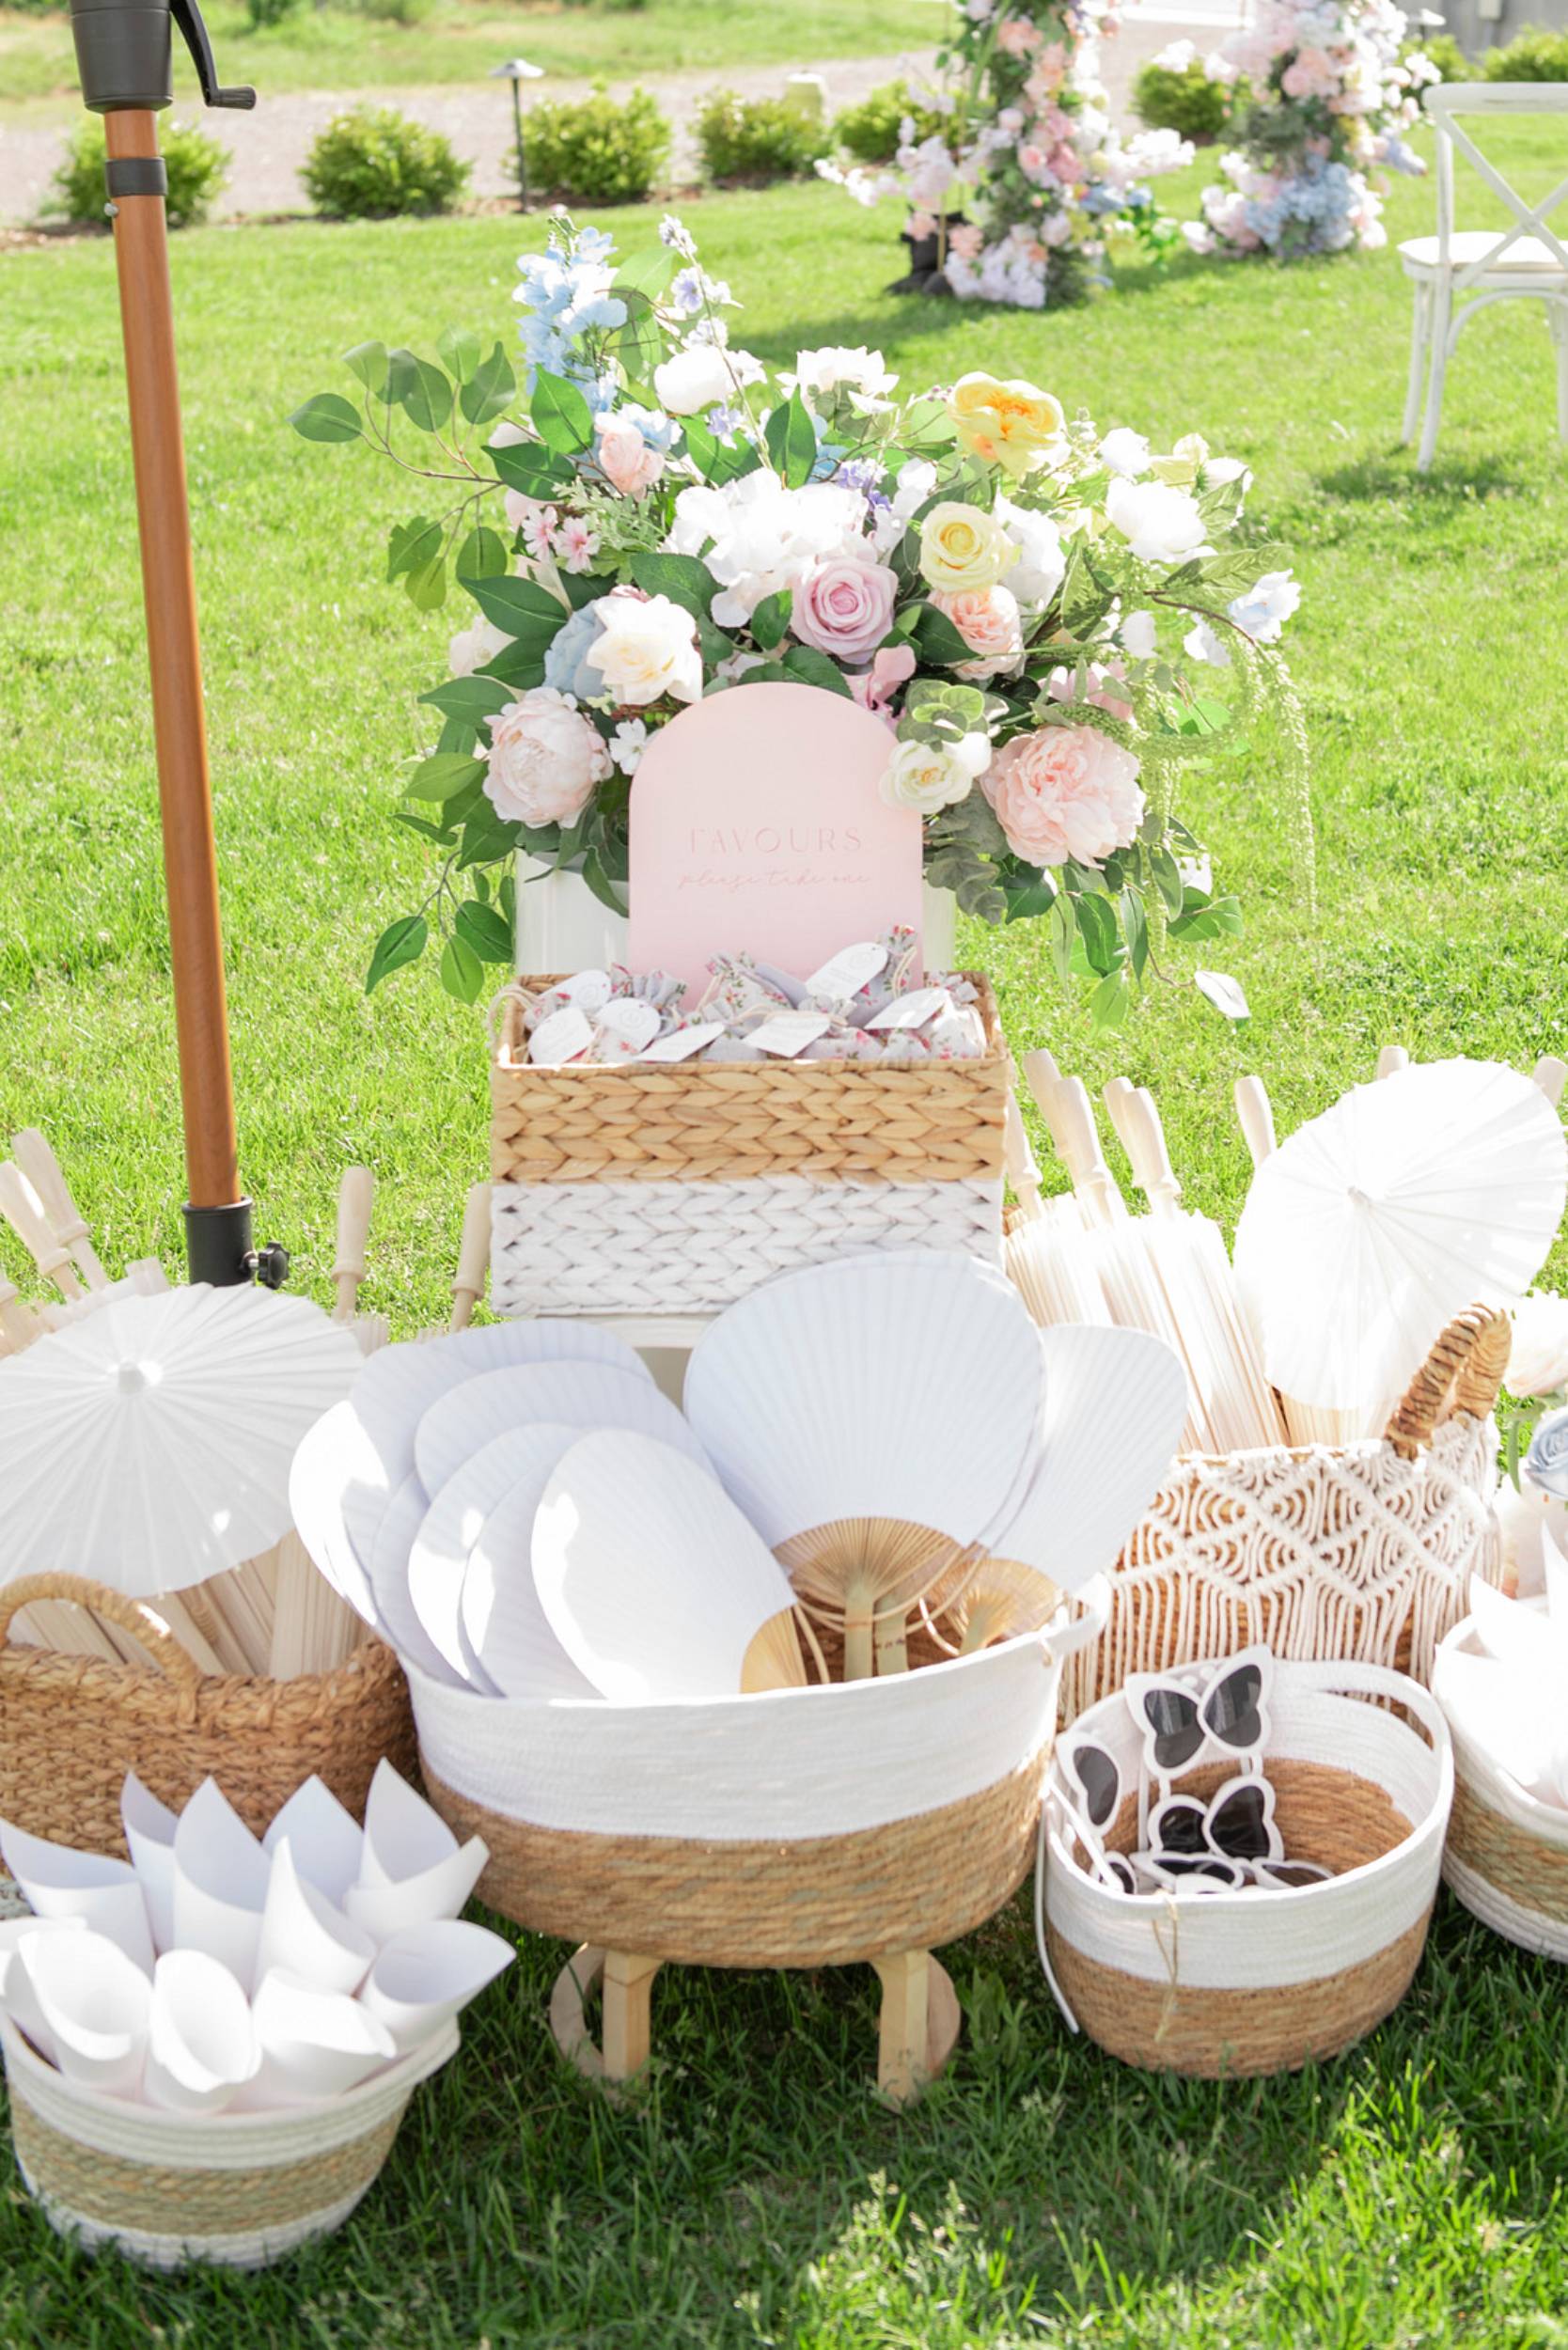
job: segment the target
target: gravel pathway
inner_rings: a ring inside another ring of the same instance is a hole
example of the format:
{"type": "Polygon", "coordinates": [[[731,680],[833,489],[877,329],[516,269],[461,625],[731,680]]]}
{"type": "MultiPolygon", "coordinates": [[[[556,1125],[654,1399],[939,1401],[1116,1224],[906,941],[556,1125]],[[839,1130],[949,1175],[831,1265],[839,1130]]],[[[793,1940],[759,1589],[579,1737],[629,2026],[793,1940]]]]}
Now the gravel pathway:
{"type": "MultiPolygon", "coordinates": [[[[315,137],[331,116],[353,102],[352,94],[306,92],[261,99],[254,114],[226,114],[210,124],[234,156],[229,184],[219,209],[219,216],[277,213],[306,209],[298,174],[315,137]]],[[[475,166],[474,194],[484,198],[507,194],[512,136],[509,93],[504,83],[368,92],[368,102],[394,104],[445,133],[475,166]]],[[[0,126],[0,222],[27,222],[38,216],[73,118],[65,106],[35,123],[24,117],[0,126]]],[[[1215,14],[1186,16],[1184,0],[1157,0],[1141,20],[1139,9],[1103,51],[1105,78],[1119,114],[1139,63],[1184,32],[1205,45],[1215,39],[1232,0],[1206,0],[1215,14]]],[[[698,178],[692,125],[698,98],[713,87],[732,87],[748,96],[776,95],[782,89],[787,69],[775,66],[637,77],[677,126],[673,175],[677,185],[698,178]]],[[[802,70],[822,74],[831,114],[902,72],[903,58],[886,55],[806,64],[802,70]]],[[[592,84],[554,78],[540,87],[561,99],[588,95],[592,84]]],[[[635,85],[629,80],[610,86],[621,96],[635,85]]]]}

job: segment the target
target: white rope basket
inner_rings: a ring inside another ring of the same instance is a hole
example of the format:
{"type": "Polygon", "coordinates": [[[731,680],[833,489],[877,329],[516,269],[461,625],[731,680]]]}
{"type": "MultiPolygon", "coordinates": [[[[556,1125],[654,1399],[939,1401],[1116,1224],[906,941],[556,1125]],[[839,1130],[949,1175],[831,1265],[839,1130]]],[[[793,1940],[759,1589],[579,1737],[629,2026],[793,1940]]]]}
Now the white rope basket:
{"type": "Polygon", "coordinates": [[[729,1181],[498,1183],[493,1185],[492,1296],[497,1312],[509,1315],[563,1312],[670,1313],[713,1310],[745,1296],[774,1274],[843,1254],[898,1246],[950,1249],[1000,1262],[1002,1190],[1001,1181],[819,1183],[798,1175],[729,1181]]]}
{"type": "Polygon", "coordinates": [[[18,2163],[27,2186],[55,2231],[93,2249],[111,2245],[144,2265],[173,2271],[196,2259],[243,2270],[268,2265],[343,2223],[380,2174],[413,2090],[449,2060],[460,2041],[455,2024],[349,2093],[307,2107],[193,2117],[104,2095],[72,2082],[41,2058],[8,2019],[0,2027],[18,2163]]]}
{"type": "MultiPolygon", "coordinates": [[[[1128,2063],[1207,2076],[1276,2073],[1341,2051],[1373,2027],[1403,1997],[1420,1957],[1439,1875],[1453,1789],[1453,1758],[1446,1721],[1431,1696],[1407,1677],[1372,1665],[1277,1663],[1263,1769],[1273,1784],[1287,1855],[1334,1869],[1327,1881],[1283,1889],[1131,1894],[1100,1882],[1077,1862],[1074,1833],[1049,1788],[1042,1824],[1036,1906],[1043,1959],[1068,2020],[1128,2063]],[[1370,1698],[1389,1700],[1415,1719],[1412,1724],[1370,1698]]],[[[1142,1734],[1120,1693],[1092,1707],[1074,1727],[1115,1756],[1125,1787],[1137,1787],[1142,1734]]],[[[1136,1796],[1125,1798],[1116,1842],[1136,1832],[1136,1796]]],[[[1222,1763],[1187,1776],[1196,1787],[1231,1774],[1222,1763]]]]}
{"type": "MultiPolygon", "coordinates": [[[[1443,1865],[1444,1878],[1462,1904],[1498,1934],[1529,1951],[1568,1962],[1568,1810],[1540,1801],[1510,1777],[1450,1719],[1455,1759],[1454,1807],[1443,1865]]],[[[1481,1653],[1471,1619],[1465,1618],[1439,1647],[1433,1678],[1434,1696],[1444,1705],[1447,1661],[1455,1654],[1481,1653]]]]}

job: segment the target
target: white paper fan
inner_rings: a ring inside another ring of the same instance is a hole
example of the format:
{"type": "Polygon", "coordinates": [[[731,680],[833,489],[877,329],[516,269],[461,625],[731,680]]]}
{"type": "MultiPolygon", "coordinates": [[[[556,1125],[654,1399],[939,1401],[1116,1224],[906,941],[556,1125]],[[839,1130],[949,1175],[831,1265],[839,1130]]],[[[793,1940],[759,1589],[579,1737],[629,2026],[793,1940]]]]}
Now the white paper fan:
{"type": "Polygon", "coordinates": [[[536,1517],[530,1553],[541,1606],[562,1646],[592,1684],[616,1702],[651,1702],[805,1684],[805,1672],[793,1626],[792,1588],[766,1545],[711,1475],[666,1445],[627,1432],[605,1431],[572,1445],[552,1476],[536,1517]]]}
{"type": "Polygon", "coordinates": [[[293,1456],[288,1488],[290,1511],[299,1537],[315,1566],[338,1593],[383,1637],[391,1637],[390,1625],[378,1605],[365,1561],[353,1540],[346,1519],[345,1499],[359,1482],[378,1478],[381,1468],[349,1401],[334,1405],[306,1434],[293,1456]]]}
{"type": "Polygon", "coordinates": [[[1034,1569],[1072,1592],[1114,1565],[1130,1535],[1164,1483],[1179,1447],[1189,1401],[1184,1364],[1164,1341],[1139,1330],[1058,1324],[1041,1332],[1046,1365],[1042,1455],[1020,1506],[1000,1522],[988,1540],[993,1556],[1034,1569]]]}
{"type": "Polygon", "coordinates": [[[373,1477],[361,1474],[344,1498],[344,1515],[354,1547],[363,1559],[370,1556],[377,1526],[403,1480],[416,1468],[415,1432],[425,1412],[442,1395],[463,1382],[506,1366],[568,1359],[601,1363],[647,1380],[650,1376],[636,1353],[613,1333],[584,1322],[541,1320],[502,1324],[382,1349],[366,1361],[353,1390],[353,1406],[361,1423],[375,1469],[373,1477]]]}
{"type": "Polygon", "coordinates": [[[470,1554],[493,1511],[520,1481],[534,1492],[536,1505],[559,1460],[582,1436],[581,1425],[532,1422],[511,1426],[466,1459],[428,1506],[412,1545],[406,1568],[408,1600],[425,1635],[449,1668],[488,1694],[499,1694],[478,1649],[465,1650],[461,1632],[462,1601],[470,1554]]]}
{"type": "Polygon", "coordinates": [[[524,1432],[537,1448],[538,1466],[515,1482],[487,1518],[470,1551],[463,1586],[459,1632],[465,1664],[476,1664],[504,1696],[516,1699],[597,1699],[602,1693],[581,1674],[558,1641],[541,1605],[533,1577],[531,1548],[535,1518],[548,1482],[566,1451],[584,1439],[582,1431],[542,1424],[524,1432]]]}
{"type": "Polygon", "coordinates": [[[396,1653],[435,1680],[458,1686],[463,1685],[467,1675],[447,1664],[421,1622],[410,1590],[409,1567],[411,1554],[430,1507],[430,1498],[416,1471],[404,1479],[378,1528],[368,1567],[375,1604],[396,1653]]]}
{"type": "Polygon", "coordinates": [[[848,1518],[895,1518],[933,1528],[959,1544],[978,1538],[1022,1480],[1036,1436],[1043,1387],[1040,1335],[1006,1277],[957,1253],[898,1249],[880,1256],[840,1260],[776,1278],[728,1309],[699,1340],[689,1361],[684,1394],[686,1415],[728,1490],[766,1542],[776,1545],[813,1527],[848,1518]]]}
{"type": "Polygon", "coordinates": [[[1244,1299],[1259,1328],[1268,1376],[1284,1395],[1316,1408],[1351,1408],[1402,1394],[1450,1318],[1472,1303],[1509,1304],[1526,1292],[1553,1244],[1568,1191],[1568,1152],[1558,1113],[1533,1081],[1501,1063],[1454,1059],[1415,1066],[1356,1089],[1292,1136],[1258,1167],[1237,1233],[1234,1266],[1244,1299]]]}
{"type": "Polygon", "coordinates": [[[0,1551],[8,1575],[69,1566],[137,1597],[180,1590],[267,1551],[290,1529],[289,1473],[296,1447],[314,1421],[346,1396],[361,1360],[353,1339],[308,1301],[259,1289],[192,1286],[117,1299],[0,1363],[0,1551]]]}
{"type": "Polygon", "coordinates": [[[420,1422],[416,1436],[416,1466],[427,1491],[434,1496],[486,1444],[529,1422],[552,1421],[582,1428],[622,1427],[658,1437],[701,1461],[701,1448],[682,1416],[645,1373],[634,1378],[619,1368],[587,1362],[561,1361],[491,1371],[450,1391],[431,1406],[420,1422]]]}

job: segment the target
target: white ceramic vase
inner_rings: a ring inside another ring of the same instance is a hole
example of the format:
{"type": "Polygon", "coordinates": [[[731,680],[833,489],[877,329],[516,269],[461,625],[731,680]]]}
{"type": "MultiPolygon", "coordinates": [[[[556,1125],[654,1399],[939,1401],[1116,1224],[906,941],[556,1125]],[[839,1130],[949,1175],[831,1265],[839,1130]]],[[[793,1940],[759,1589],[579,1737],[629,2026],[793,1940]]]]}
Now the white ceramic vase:
{"type": "MultiPolygon", "coordinates": [[[[515,928],[515,966],[519,974],[533,976],[566,974],[588,968],[602,968],[627,959],[627,921],[595,898],[580,874],[556,870],[523,853],[517,858],[517,907],[515,928]]],[[[924,886],[923,944],[925,967],[932,972],[951,969],[955,952],[956,901],[950,892],[924,886]]]]}

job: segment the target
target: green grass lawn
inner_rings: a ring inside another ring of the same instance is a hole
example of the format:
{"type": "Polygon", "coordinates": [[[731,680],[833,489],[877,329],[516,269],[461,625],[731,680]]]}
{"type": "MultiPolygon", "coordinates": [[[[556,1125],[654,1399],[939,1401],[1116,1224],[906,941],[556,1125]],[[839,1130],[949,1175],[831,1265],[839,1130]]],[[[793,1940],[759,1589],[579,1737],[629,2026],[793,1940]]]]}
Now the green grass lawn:
{"type": "MultiPolygon", "coordinates": [[[[346,2234],[274,2279],[155,2284],[58,2250],[15,2188],[0,2213],[0,2341],[256,2350],[293,2342],[406,2350],[520,2343],[636,2350],[776,2343],[798,2350],[960,2350],[1036,2342],[1197,2349],[1568,2343],[1567,2077],[1561,1981],[1445,1907],[1413,1998],[1374,2041],[1341,2063],[1275,2086],[1176,2087],[1126,2072],[1065,2038],[1037,1972],[1022,1904],[952,1954],[969,2020],[952,2078],[902,2122],[869,2097],[874,2007],[868,1978],[668,1978],[654,1999],[662,2064],[640,2111],[611,2112],[552,2059],[542,2009],[559,1950],[536,1945],[475,2014],[460,2061],[416,2102],[385,2182],[346,2234]]],[[[1276,749],[1266,739],[1215,766],[1197,807],[1250,925],[1230,955],[1255,1015],[1238,1037],[1187,990],[1161,991],[1119,1041],[1094,1043],[1030,931],[967,940],[999,978],[1014,1045],[1047,1042],[1094,1086],[1119,1068],[1156,1088],[1193,1202],[1232,1215],[1246,1178],[1228,1093],[1238,1072],[1264,1073],[1284,1128],[1369,1072],[1381,1041],[1530,1059],[1561,1042],[1568,804],[1562,654],[1568,459],[1553,436],[1549,338],[1533,309],[1492,314],[1460,348],[1436,467],[1421,481],[1397,445],[1409,298],[1388,254],[1280,271],[1184,261],[1082,311],[1026,319],[889,299],[892,224],[809,188],[691,207],[708,262],[751,298],[745,338],[776,363],[803,342],[878,342],[910,381],[1015,370],[1163,444],[1193,429],[1243,459],[1308,590],[1292,641],[1313,744],[1323,902],[1315,927],[1302,917],[1274,808],[1276,749]]],[[[478,1024],[420,980],[359,993],[368,943],[410,896],[421,850],[386,821],[417,689],[433,674],[449,619],[420,620],[378,578],[394,486],[365,453],[306,447],[280,421],[360,337],[424,340],[461,319],[506,331],[517,224],[493,218],[395,227],[199,231],[175,247],[245,1172],[309,1289],[323,1293],[337,1170],[363,1157],[383,1179],[372,1301],[406,1332],[441,1308],[466,1186],[484,1167],[485,1085],[478,1024]]],[[[110,249],[92,241],[3,256],[0,354],[0,1133],[28,1120],[51,1131],[111,1256],[176,1250],[181,1182],[136,558],[110,249]]],[[[1395,195],[1394,236],[1429,225],[1430,189],[1395,195]]]]}
{"type": "MultiPolygon", "coordinates": [[[[905,0],[647,0],[626,7],[597,0],[409,0],[410,24],[353,5],[304,0],[281,24],[254,28],[246,6],[216,0],[204,10],[223,77],[231,82],[252,79],[272,96],[297,89],[360,89],[478,82],[500,61],[521,53],[557,77],[647,75],[748,64],[791,66],[811,59],[894,53],[935,42],[947,19],[939,0],[926,0],[913,12],[905,0]]],[[[7,102],[75,94],[75,70],[68,16],[0,7],[0,98],[7,102]]],[[[176,97],[183,108],[197,102],[194,74],[177,39],[176,97]]]]}

